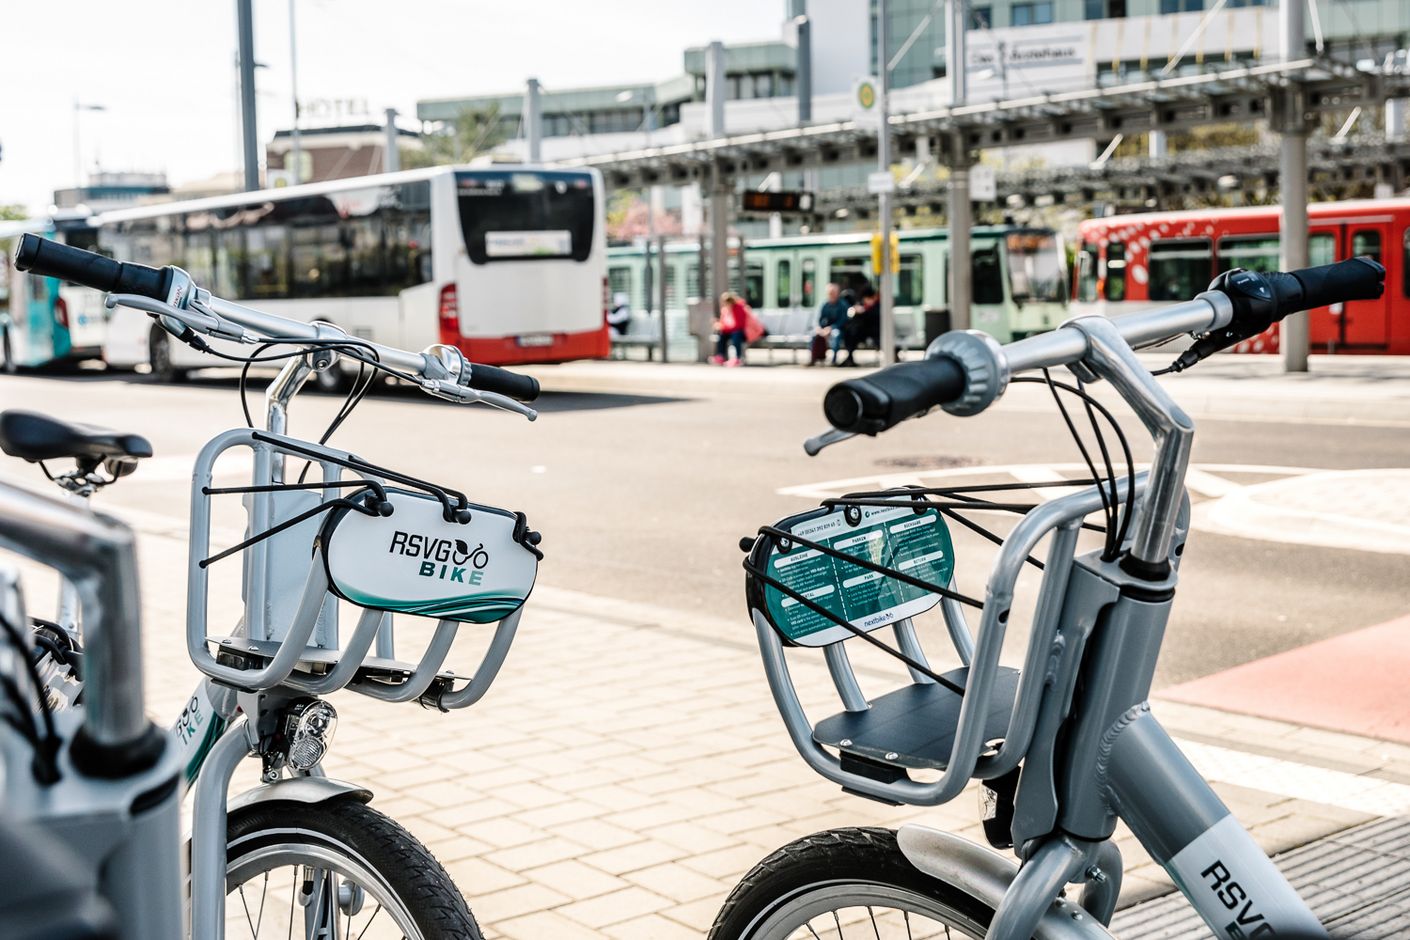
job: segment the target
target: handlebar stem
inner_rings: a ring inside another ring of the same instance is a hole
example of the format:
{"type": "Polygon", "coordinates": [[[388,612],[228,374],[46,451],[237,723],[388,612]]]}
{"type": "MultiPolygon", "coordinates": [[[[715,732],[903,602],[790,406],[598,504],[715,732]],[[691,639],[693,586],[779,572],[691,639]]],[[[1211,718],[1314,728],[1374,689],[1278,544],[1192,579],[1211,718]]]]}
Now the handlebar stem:
{"type": "Polygon", "coordinates": [[[1058,332],[1075,331],[1085,339],[1087,351],[1080,361],[1098,377],[1107,380],[1136,413],[1151,434],[1156,446],[1146,496],[1139,506],[1132,530],[1131,557],[1148,566],[1164,567],[1168,562],[1178,509],[1183,493],[1183,482],[1192,447],[1194,430],[1193,422],[1142,363],[1115,323],[1105,317],[1093,315],[1070,319],[1058,332]]]}

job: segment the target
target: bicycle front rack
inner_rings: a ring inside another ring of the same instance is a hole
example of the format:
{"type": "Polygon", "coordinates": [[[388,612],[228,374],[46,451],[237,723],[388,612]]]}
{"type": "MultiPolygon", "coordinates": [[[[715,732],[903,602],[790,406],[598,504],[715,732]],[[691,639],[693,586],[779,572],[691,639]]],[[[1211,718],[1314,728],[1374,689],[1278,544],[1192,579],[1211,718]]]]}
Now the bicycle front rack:
{"type": "MultiPolygon", "coordinates": [[[[1040,704],[1065,610],[1090,583],[1072,578],[1079,532],[1110,496],[1097,485],[1027,506],[984,499],[981,493],[1028,488],[999,484],[938,490],[905,488],[847,495],[760,529],[746,559],[746,594],[771,691],[795,747],[813,770],[851,792],[892,804],[937,805],[956,798],[973,777],[992,780],[1014,771],[1034,740],[1040,704]],[[949,518],[999,544],[981,604],[954,591],[952,550],[942,518],[949,518]],[[843,711],[815,723],[808,717],[788,668],[786,647],[820,647],[843,711]],[[1019,576],[1026,563],[1043,569],[1022,669],[1012,669],[999,663],[1019,576]],[[870,701],[863,692],[844,644],[858,640],[882,647],[905,666],[909,681],[870,701]],[[961,668],[936,673],[923,651],[913,619],[938,607],[961,668]],[[965,510],[1023,512],[1019,523],[1002,539],[964,518],[965,510]],[[978,633],[971,633],[962,607],[967,603],[980,609],[978,633]],[[1044,562],[1031,556],[1041,540],[1052,533],[1044,562]],[[940,771],[937,779],[915,779],[915,771],[940,771]],[[879,638],[884,628],[894,636],[894,647],[879,638]]],[[[1121,497],[1141,500],[1148,475],[1141,471],[1129,493],[1123,480],[1121,497]]],[[[1188,498],[1181,509],[1179,545],[1188,526],[1188,498]]],[[[1050,483],[1070,487],[1093,480],[1050,483]]]]}
{"type": "Polygon", "coordinates": [[[496,677],[512,642],[542,554],[522,515],[471,503],[462,493],[373,465],[350,453],[256,429],[234,429],[217,436],[197,455],[192,488],[186,646],[194,664],[214,681],[248,692],[283,686],[315,696],[345,688],[386,702],[416,701],[442,711],[466,707],[480,700],[496,677]],[[209,567],[238,552],[242,557],[242,593],[245,617],[230,635],[208,633],[209,567]],[[498,624],[481,660],[468,680],[443,667],[463,622],[498,624]],[[212,498],[241,494],[248,519],[244,540],[211,554],[212,498]],[[415,663],[396,659],[393,612],[428,617],[438,621],[415,663]],[[249,448],[253,457],[252,483],[247,486],[213,487],[216,458],[236,447],[249,448]],[[317,481],[288,483],[282,479],[285,458],[303,459],[319,468],[317,481]],[[339,636],[339,598],[362,608],[350,637],[339,636]],[[342,479],[344,470],[358,474],[355,479],[342,479]]]}

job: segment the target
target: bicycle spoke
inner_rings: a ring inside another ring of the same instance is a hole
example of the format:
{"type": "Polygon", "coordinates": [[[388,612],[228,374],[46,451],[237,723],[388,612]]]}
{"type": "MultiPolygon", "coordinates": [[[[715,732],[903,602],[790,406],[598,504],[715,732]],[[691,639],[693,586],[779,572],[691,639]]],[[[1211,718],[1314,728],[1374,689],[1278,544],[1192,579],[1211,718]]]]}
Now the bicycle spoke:
{"type": "Polygon", "coordinates": [[[872,908],[869,904],[866,909],[867,911],[873,927],[876,940],[881,940],[881,936],[876,921],[876,919],[872,908]]]}
{"type": "Polygon", "coordinates": [[[907,940],[914,940],[909,919],[909,912],[904,910],[902,911],[904,923],[906,928],[907,940]]]}
{"type": "Polygon", "coordinates": [[[299,883],[296,870],[295,875],[291,880],[291,899],[289,907],[289,926],[287,936],[287,940],[292,940],[292,935],[294,923],[294,912],[297,908],[297,895],[299,883]]]}
{"type": "Polygon", "coordinates": [[[835,909],[832,912],[837,929],[837,937],[842,940],[843,936],[843,931],[838,913],[835,909]]]}
{"type": "Polygon", "coordinates": [[[818,933],[814,930],[810,923],[805,923],[804,925],[808,931],[812,936],[816,940],[822,940],[818,933]]]}
{"type": "MultiPolygon", "coordinates": [[[[368,920],[363,926],[362,930],[358,934],[356,940],[360,940],[366,933],[372,922],[382,910],[382,904],[379,902],[368,920]]],[[[349,921],[349,926],[351,929],[351,915],[349,921]]]]}

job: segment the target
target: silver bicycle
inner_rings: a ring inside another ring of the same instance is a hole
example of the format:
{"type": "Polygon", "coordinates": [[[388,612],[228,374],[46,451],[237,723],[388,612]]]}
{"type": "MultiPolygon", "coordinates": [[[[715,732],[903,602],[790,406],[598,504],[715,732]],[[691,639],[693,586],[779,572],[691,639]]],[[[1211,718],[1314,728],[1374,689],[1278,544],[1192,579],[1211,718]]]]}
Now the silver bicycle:
{"type": "MultiPolygon", "coordinates": [[[[529,377],[470,363],[446,345],[414,354],[358,340],[329,325],[288,320],[212,297],[177,267],[152,270],[25,235],[15,266],[109,291],[108,303],[145,310],[174,337],[219,356],[204,336],[258,347],[257,354],[236,361],[285,361],[266,393],[265,423],[218,434],[197,456],[191,492],[186,639],[190,659],[206,675],[173,725],[173,743],[160,749],[164,769],[177,768],[194,788],[188,891],[190,935],[206,940],[225,936],[477,940],[482,935],[459,890],[428,850],[397,823],[372,808],[367,787],[326,777],[321,768],[336,729],[337,711],[324,697],[343,688],[386,702],[414,702],[442,712],[468,707],[484,696],[507,655],[542,555],[523,514],[472,503],[459,490],[386,469],[324,443],[367,391],[375,368],[451,401],[488,403],[533,418],[537,383],[529,377]],[[351,357],[364,370],[328,431],[317,444],[287,435],[288,403],[316,370],[334,368],[339,356],[351,357]],[[209,628],[210,569],[239,553],[244,616],[215,633],[209,628]],[[468,680],[442,667],[463,624],[498,624],[481,660],[468,680]],[[248,524],[242,541],[212,550],[212,502],[232,494],[242,499],[248,524]],[[416,662],[397,660],[393,613],[430,617],[436,625],[416,662]],[[223,453],[247,450],[253,470],[247,485],[215,486],[215,466],[223,453]],[[228,792],[233,773],[246,758],[260,760],[261,785],[233,797],[228,792]],[[350,636],[339,631],[340,598],[361,610],[350,636]]],[[[69,566],[54,564],[64,574],[56,618],[32,625],[31,683],[40,715],[89,722],[115,686],[141,719],[135,576],[121,608],[95,595],[69,566]],[[106,639],[100,618],[116,610],[123,614],[122,644],[106,639]]],[[[67,514],[122,529],[87,510],[89,496],[133,472],[152,449],[144,438],[13,410],[0,415],[0,449],[41,465],[68,497],[67,514]],[[45,461],[74,460],[73,469],[52,475],[45,461]]],[[[99,893],[113,902],[122,938],[175,937],[180,931],[183,904],[139,903],[147,870],[178,884],[173,828],[170,858],[149,841],[126,847],[125,865],[92,857],[99,893]]],[[[88,793],[65,791],[63,781],[87,782],[83,772],[55,774],[6,774],[6,804],[42,830],[58,833],[95,802],[88,793]]],[[[119,742],[105,736],[107,760],[128,760],[136,719],[119,742]]],[[[33,557],[30,529],[4,544],[33,557]]],[[[57,750],[60,765],[73,749],[40,741],[40,753],[57,750]]],[[[7,623],[25,625],[15,599],[7,623]]]]}
{"type": "Polygon", "coordinates": [[[1092,471],[1090,479],[1055,481],[1077,491],[1029,504],[1014,501],[1031,483],[854,493],[766,527],[746,542],[747,597],[771,690],[795,746],[810,767],[849,792],[893,804],[932,806],[952,800],[979,778],[986,835],[994,848],[1012,848],[1017,860],[926,826],[843,829],[814,834],[780,849],[749,872],[729,896],[710,933],[711,940],[802,940],[961,936],[991,940],[1107,940],[1123,874],[1120,855],[1110,838],[1123,820],[1221,940],[1327,937],[1324,928],[1152,716],[1147,700],[1188,534],[1189,502],[1183,486],[1194,425],[1132,350],[1189,333],[1196,340],[1166,371],[1179,371],[1294,312],[1382,294],[1384,268],[1360,258],[1289,274],[1224,273],[1193,301],[1116,319],[1077,317],[1055,331],[1002,346],[980,332],[949,333],[932,343],[926,358],[838,384],[827,393],[823,409],[834,429],[808,442],[808,453],[859,433],[873,435],[938,406],[959,417],[981,413],[1014,381],[1039,381],[1082,405],[1098,447],[1083,445],[1070,414],[1062,412],[1092,471]],[[844,711],[814,724],[805,712],[785,658],[785,647],[821,648],[844,711]],[[982,599],[956,591],[950,521],[1000,541],[982,599]],[[1156,446],[1149,472],[1137,472],[1118,423],[1082,385],[1105,380],[1137,414],[1156,446]],[[999,657],[1025,564],[1042,569],[1022,669],[1001,666],[999,657]],[[864,695],[846,646],[858,639],[881,648],[905,665],[907,682],[878,697],[864,695]],[[938,606],[962,668],[939,672],[928,661],[913,620],[938,606]],[[1003,539],[972,520],[983,512],[1022,516],[1003,539]],[[1102,535],[1102,548],[1078,555],[1078,537],[1085,529],[1102,535]],[[1070,368],[1078,383],[1055,382],[1048,369],[1070,368]],[[973,635],[963,615],[966,604],[980,611],[973,635]],[[1046,538],[1046,556],[1032,557],[1046,538]]]}

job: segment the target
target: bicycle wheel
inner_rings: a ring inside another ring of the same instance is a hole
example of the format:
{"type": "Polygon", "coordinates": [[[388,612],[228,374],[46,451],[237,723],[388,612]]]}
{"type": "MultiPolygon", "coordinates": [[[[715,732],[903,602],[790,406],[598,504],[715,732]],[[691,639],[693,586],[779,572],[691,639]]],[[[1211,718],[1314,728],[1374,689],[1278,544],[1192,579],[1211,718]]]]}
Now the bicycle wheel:
{"type": "Polygon", "coordinates": [[[252,806],[231,814],[228,827],[226,934],[232,940],[300,937],[354,940],[482,940],[482,935],[465,901],[444,869],[424,846],[396,822],[367,806],[348,799],[319,804],[273,803],[252,806]]]}
{"type": "Polygon", "coordinates": [[[816,833],[782,847],[755,866],[732,891],[711,928],[709,940],[914,940],[931,938],[983,940],[994,911],[970,896],[919,871],[901,853],[893,830],[874,828],[846,828],[816,833]]]}

